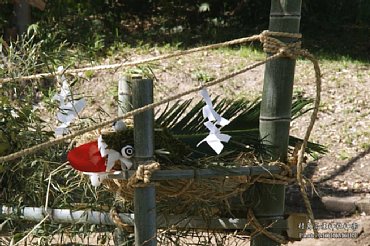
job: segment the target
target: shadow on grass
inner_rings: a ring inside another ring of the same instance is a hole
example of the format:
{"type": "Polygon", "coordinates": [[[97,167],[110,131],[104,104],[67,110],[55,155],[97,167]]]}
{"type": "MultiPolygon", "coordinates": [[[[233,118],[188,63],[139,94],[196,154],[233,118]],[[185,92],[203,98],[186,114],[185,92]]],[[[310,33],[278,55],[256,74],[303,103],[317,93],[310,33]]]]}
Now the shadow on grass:
{"type": "MultiPolygon", "coordinates": [[[[332,180],[336,177],[350,170],[355,164],[366,156],[370,154],[370,147],[365,150],[352,158],[338,169],[333,171],[330,175],[321,178],[321,179],[314,183],[315,189],[321,193],[336,197],[347,197],[355,195],[353,191],[349,190],[345,191],[336,189],[329,185],[324,183],[327,181],[332,180]]],[[[353,213],[338,212],[328,211],[322,202],[320,197],[310,188],[308,190],[309,196],[314,213],[316,218],[326,219],[331,218],[349,216],[353,213]]],[[[287,188],[286,202],[288,209],[295,212],[304,212],[306,211],[304,206],[302,206],[303,200],[297,185],[293,185],[287,188]]],[[[304,174],[308,179],[311,179],[317,170],[318,164],[317,162],[311,162],[305,167],[304,174]]]]}

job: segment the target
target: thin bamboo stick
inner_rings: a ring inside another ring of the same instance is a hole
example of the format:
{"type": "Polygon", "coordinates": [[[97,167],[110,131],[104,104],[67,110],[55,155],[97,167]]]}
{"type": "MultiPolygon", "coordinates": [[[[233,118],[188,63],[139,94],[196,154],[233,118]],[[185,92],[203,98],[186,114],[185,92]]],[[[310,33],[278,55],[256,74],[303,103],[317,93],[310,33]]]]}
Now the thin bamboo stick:
{"type": "MultiPolygon", "coordinates": [[[[55,209],[48,208],[45,212],[45,207],[27,207],[17,208],[4,205],[0,205],[0,218],[7,217],[18,218],[23,220],[39,222],[48,217],[50,222],[57,223],[80,224],[113,225],[115,225],[114,221],[111,218],[110,214],[106,212],[87,210],[55,209]]],[[[166,229],[172,226],[181,229],[205,229],[220,230],[224,229],[229,230],[235,230],[252,229],[252,227],[248,227],[248,222],[246,218],[212,218],[205,220],[202,217],[190,216],[182,214],[168,216],[160,213],[156,220],[159,229],[160,228],[166,229]]],[[[135,215],[131,213],[119,213],[119,216],[123,223],[132,226],[134,226],[135,215]]],[[[278,224],[277,227],[286,228],[286,223],[278,224]]]]}
{"type": "MultiPolygon", "coordinates": [[[[269,166],[265,167],[259,166],[254,166],[252,167],[224,168],[220,169],[197,169],[175,170],[160,170],[154,171],[151,177],[151,181],[171,180],[184,179],[203,179],[219,177],[232,176],[257,176],[263,174],[278,174],[282,171],[280,167],[276,166],[269,166]]],[[[131,170],[125,170],[125,171],[113,173],[108,175],[108,178],[112,179],[127,180],[137,171],[131,170]]]]}
{"type": "MultiPolygon", "coordinates": [[[[121,116],[131,111],[132,109],[132,94],[130,86],[130,81],[131,83],[129,76],[124,76],[118,80],[118,116],[121,116]]],[[[130,239],[131,235],[130,232],[119,227],[116,227],[113,233],[114,242],[115,246],[130,246],[132,245],[132,241],[130,239]]]]}
{"type": "Polygon", "coordinates": [[[131,111],[132,109],[132,95],[130,87],[129,77],[127,76],[123,76],[118,82],[118,100],[119,104],[118,111],[118,116],[121,116],[131,111]]]}

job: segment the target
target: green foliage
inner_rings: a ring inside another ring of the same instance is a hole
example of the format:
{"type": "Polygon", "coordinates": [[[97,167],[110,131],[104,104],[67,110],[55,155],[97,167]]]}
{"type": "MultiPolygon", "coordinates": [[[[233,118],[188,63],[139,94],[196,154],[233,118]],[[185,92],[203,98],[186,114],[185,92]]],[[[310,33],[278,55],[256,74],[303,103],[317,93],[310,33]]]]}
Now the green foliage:
{"type": "MultiPolygon", "coordinates": [[[[183,46],[193,45],[197,43],[211,43],[258,32],[268,27],[268,20],[270,5],[270,1],[262,1],[254,0],[248,1],[240,0],[222,1],[218,0],[200,1],[195,0],[187,1],[183,0],[179,1],[102,1],[73,1],[49,0],[45,11],[40,11],[33,8],[33,21],[40,26],[40,39],[52,46],[63,43],[70,48],[78,49],[85,58],[94,59],[111,52],[111,47],[121,43],[128,43],[134,46],[141,46],[143,41],[154,45],[160,43],[165,44],[170,43],[175,44],[181,42],[183,46]]],[[[369,1],[361,0],[332,0],[324,1],[313,0],[303,1],[302,12],[302,30],[306,37],[305,44],[317,51],[323,49],[343,55],[353,55],[364,58],[367,45],[368,28],[370,24],[370,6],[369,1]],[[338,33],[344,38],[348,35],[348,31],[352,33],[350,42],[352,49],[342,49],[343,42],[338,42],[338,33]],[[358,40],[357,48],[353,47],[353,39],[358,40]],[[321,48],[317,46],[318,34],[319,38],[321,48]]],[[[12,4],[7,2],[1,2],[0,10],[0,36],[7,36],[7,29],[12,27],[12,4]]]]}
{"type": "MultiPolygon", "coordinates": [[[[82,209],[99,207],[106,204],[112,205],[115,199],[101,188],[95,190],[81,175],[65,164],[66,154],[70,147],[69,142],[45,149],[35,154],[23,157],[13,161],[0,163],[0,204],[18,207],[27,206],[43,206],[48,199],[48,206],[55,208],[70,208],[76,204],[82,204],[82,209]]],[[[55,138],[49,122],[45,121],[49,116],[47,111],[52,112],[58,109],[51,99],[54,93],[55,81],[51,78],[31,81],[13,81],[0,84],[0,155],[6,155],[49,140],[55,138]]],[[[55,71],[56,66],[65,65],[62,61],[67,63],[73,61],[73,57],[63,58],[67,51],[63,43],[56,45],[53,40],[38,40],[38,25],[29,27],[28,32],[8,46],[0,44],[0,59],[6,61],[0,65],[0,77],[14,77],[48,71],[55,71]]],[[[23,232],[15,235],[21,238],[28,229],[33,226],[32,223],[25,223],[12,218],[8,224],[9,230],[23,232]]],[[[47,223],[42,228],[44,235],[61,232],[67,228],[47,223]]],[[[68,226],[68,229],[77,231],[82,228],[81,225],[68,226]]]]}
{"type": "MultiPolygon", "coordinates": [[[[232,136],[231,141],[225,145],[225,153],[222,158],[233,156],[237,152],[252,152],[257,155],[264,153],[265,149],[260,140],[259,133],[259,127],[260,99],[253,101],[249,101],[244,99],[234,100],[221,99],[217,98],[213,100],[216,111],[225,118],[230,119],[230,123],[222,128],[222,133],[232,136]]],[[[169,130],[175,137],[184,142],[193,149],[196,157],[214,155],[216,154],[206,144],[202,144],[199,148],[195,148],[198,142],[207,136],[209,132],[203,124],[204,120],[202,114],[202,108],[204,104],[201,100],[189,109],[192,100],[187,100],[183,102],[177,102],[172,106],[164,110],[156,119],[156,124],[169,130]]],[[[312,100],[298,95],[295,98],[292,105],[292,116],[293,120],[302,115],[312,110],[312,100]]],[[[310,142],[306,151],[309,153],[319,152],[317,153],[325,153],[326,149],[324,146],[310,142]]],[[[292,150],[302,140],[290,135],[290,146],[292,150]]]]}

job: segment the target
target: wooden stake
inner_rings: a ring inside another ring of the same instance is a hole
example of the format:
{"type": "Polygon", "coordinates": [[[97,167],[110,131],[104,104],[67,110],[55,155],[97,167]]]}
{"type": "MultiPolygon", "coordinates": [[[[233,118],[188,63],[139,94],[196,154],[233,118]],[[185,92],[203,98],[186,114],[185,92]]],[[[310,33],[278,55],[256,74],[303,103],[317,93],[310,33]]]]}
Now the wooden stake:
{"type": "MultiPolygon", "coordinates": [[[[269,153],[272,159],[286,162],[287,158],[287,153],[291,115],[291,110],[293,86],[295,64],[295,60],[287,58],[281,58],[267,62],[265,69],[264,83],[261,108],[260,117],[260,136],[264,144],[269,146],[269,153]]],[[[285,190],[285,185],[274,185],[257,183],[254,188],[254,199],[259,202],[253,207],[253,211],[257,219],[271,218],[271,222],[282,219],[284,214],[285,190]]],[[[296,33],[299,32],[301,9],[301,0],[271,0],[271,5],[269,31],[296,33]]],[[[280,245],[280,243],[276,242],[260,233],[252,239],[251,245],[256,246],[261,246],[280,245]]],[[[285,42],[290,42],[295,40],[285,38],[280,39],[285,42]]],[[[275,233],[281,234],[282,231],[275,230],[275,233]]]]}
{"type": "MultiPolygon", "coordinates": [[[[155,187],[153,184],[146,187],[139,187],[135,188],[134,197],[135,231],[135,246],[156,246],[156,210],[155,187]]],[[[135,158],[136,162],[134,167],[137,168],[137,165],[153,158],[154,150],[154,110],[149,110],[134,116],[134,136],[135,158]]],[[[138,108],[144,106],[153,102],[153,80],[138,78],[133,78],[133,104],[134,108],[138,108]]]]}

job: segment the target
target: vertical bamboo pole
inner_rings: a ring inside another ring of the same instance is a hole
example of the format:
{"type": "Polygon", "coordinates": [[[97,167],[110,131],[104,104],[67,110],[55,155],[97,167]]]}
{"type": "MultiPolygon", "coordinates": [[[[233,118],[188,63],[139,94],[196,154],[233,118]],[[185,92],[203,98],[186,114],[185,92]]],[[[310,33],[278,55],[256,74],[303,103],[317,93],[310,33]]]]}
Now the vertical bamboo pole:
{"type": "Polygon", "coordinates": [[[122,116],[123,114],[128,112],[132,110],[132,93],[131,93],[129,77],[127,76],[123,76],[125,77],[120,78],[118,82],[118,100],[119,104],[118,111],[118,116],[122,116]]]}
{"type": "MultiPolygon", "coordinates": [[[[260,136],[264,144],[268,145],[271,159],[286,162],[287,158],[287,153],[291,115],[291,110],[294,74],[295,64],[295,60],[287,58],[280,58],[267,63],[265,69],[264,82],[262,100],[260,115],[260,136]]],[[[267,218],[272,220],[283,219],[285,198],[285,185],[277,185],[257,183],[255,188],[258,193],[258,205],[253,208],[255,216],[260,219],[267,218]]],[[[271,0],[269,31],[298,33],[299,31],[301,12],[301,0],[271,0]]],[[[255,246],[276,245],[281,245],[262,234],[260,234],[252,240],[251,245],[255,246]]],[[[294,41],[285,37],[282,41],[287,42],[294,41]]],[[[277,233],[281,233],[281,231],[273,231],[277,233]]]]}
{"type": "MultiPolygon", "coordinates": [[[[121,78],[120,78],[118,82],[118,116],[121,116],[126,113],[132,110],[132,92],[131,92],[129,77],[125,76],[121,78]]],[[[132,234],[118,227],[114,229],[113,237],[115,246],[129,246],[133,245],[133,243],[132,234]]]]}
{"type": "MultiPolygon", "coordinates": [[[[156,246],[156,214],[155,185],[150,185],[145,187],[139,187],[135,188],[134,197],[135,230],[135,246],[156,246]]],[[[154,151],[154,110],[149,110],[134,116],[134,142],[136,163],[138,163],[152,159],[154,151]]],[[[153,102],[153,81],[149,79],[144,79],[140,78],[133,78],[133,104],[134,108],[138,108],[144,106],[153,102]]]]}

